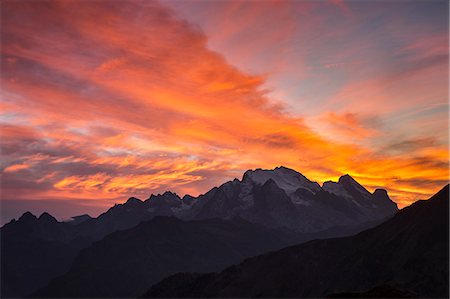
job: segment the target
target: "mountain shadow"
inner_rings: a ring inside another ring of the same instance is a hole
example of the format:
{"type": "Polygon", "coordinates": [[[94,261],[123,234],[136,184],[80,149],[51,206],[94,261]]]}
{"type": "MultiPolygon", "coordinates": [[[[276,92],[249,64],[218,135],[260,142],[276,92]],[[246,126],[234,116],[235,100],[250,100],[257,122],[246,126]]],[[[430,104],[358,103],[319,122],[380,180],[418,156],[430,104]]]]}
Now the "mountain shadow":
{"type": "Polygon", "coordinates": [[[59,222],[53,217],[47,213],[43,213],[41,216],[37,217],[29,212],[22,215],[17,221],[13,220],[1,228],[1,297],[21,297],[25,296],[38,288],[48,284],[51,278],[60,275],[68,270],[72,261],[81,249],[91,244],[92,240],[88,237],[75,234],[76,227],[69,224],[59,222]]]}
{"type": "Polygon", "coordinates": [[[167,278],[152,287],[143,297],[161,298],[190,297],[220,297],[224,298],[255,297],[315,297],[336,296],[336,294],[358,294],[363,296],[374,292],[377,288],[405,294],[412,294],[416,297],[436,297],[449,298],[449,188],[448,185],[427,201],[419,201],[402,210],[389,220],[378,226],[350,237],[310,241],[306,243],[248,259],[237,265],[229,267],[219,273],[200,274],[196,273],[180,273],[167,278]]]}
{"type": "Polygon", "coordinates": [[[55,279],[47,286],[34,293],[31,297],[84,297],[137,297],[146,291],[150,285],[169,275],[182,271],[206,272],[219,270],[225,267],[239,262],[248,257],[284,247],[290,244],[286,235],[240,219],[225,220],[221,219],[213,219],[194,221],[183,221],[176,218],[159,216],[149,221],[141,223],[134,228],[113,233],[80,252],[69,271],[65,274],[55,279]]]}
{"type": "Polygon", "coordinates": [[[1,297],[23,297],[49,284],[52,279],[63,274],[68,271],[72,262],[80,250],[89,246],[112,232],[131,228],[143,221],[151,219],[159,215],[172,214],[169,212],[171,207],[185,205],[176,194],[169,192],[163,194],[151,195],[145,202],[133,197],[123,204],[116,204],[104,213],[95,218],[85,215],[75,216],[72,221],[60,222],[46,212],[38,217],[29,212],[24,213],[18,220],[14,219],[0,228],[1,248],[1,297]]]}

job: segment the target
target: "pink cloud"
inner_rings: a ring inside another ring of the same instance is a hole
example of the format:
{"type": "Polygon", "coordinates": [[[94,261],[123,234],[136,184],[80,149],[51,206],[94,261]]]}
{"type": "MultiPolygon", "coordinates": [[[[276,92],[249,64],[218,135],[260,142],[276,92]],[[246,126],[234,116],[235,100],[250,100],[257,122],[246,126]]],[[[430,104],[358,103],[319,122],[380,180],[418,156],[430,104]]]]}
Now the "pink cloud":
{"type": "MultiPolygon", "coordinates": [[[[276,72],[286,72],[296,80],[309,78],[307,57],[315,47],[308,45],[298,52],[287,42],[298,34],[300,40],[317,36],[307,28],[324,24],[326,16],[307,17],[320,6],[335,8],[329,4],[301,3],[264,3],[256,8],[250,3],[223,3],[222,16],[233,18],[237,22],[220,22],[216,26],[224,35],[213,42],[235,48],[227,58],[209,48],[211,39],[197,27],[178,18],[174,12],[155,2],[83,2],[71,1],[27,2],[7,1],[2,9],[9,12],[2,19],[2,98],[5,98],[1,132],[2,160],[6,164],[2,174],[2,199],[92,201],[104,206],[108,200],[119,201],[133,195],[144,197],[167,189],[197,195],[222,182],[241,176],[246,169],[259,167],[270,168],[280,165],[296,168],[312,179],[320,181],[335,179],[341,174],[352,172],[370,186],[387,186],[390,190],[417,195],[427,194],[448,175],[444,149],[429,151],[418,150],[400,159],[394,155],[378,152],[365,141],[379,134],[378,128],[371,127],[367,122],[376,110],[375,117],[406,105],[408,97],[414,95],[410,102],[420,101],[416,94],[425,94],[431,87],[440,89],[439,85],[420,86],[405,92],[395,103],[387,105],[398,91],[387,88],[394,83],[403,89],[439,68],[436,64],[422,70],[394,73],[389,83],[373,77],[347,83],[329,103],[340,108],[326,110],[320,115],[330,126],[324,133],[340,134],[341,140],[336,140],[316,131],[311,119],[288,112],[290,105],[269,91],[268,82],[276,72]],[[251,58],[253,52],[256,61],[263,61],[261,69],[269,69],[262,75],[245,71],[231,64],[251,58]],[[427,181],[420,190],[410,188],[417,175],[427,181]],[[296,14],[302,16],[300,33],[296,31],[296,14]],[[269,23],[270,17],[281,22],[278,28],[269,23]],[[384,179],[378,176],[386,173],[391,176],[384,179]],[[389,183],[399,177],[398,185],[389,183]],[[279,53],[280,57],[271,57],[271,53],[279,53]],[[280,44],[283,51],[275,52],[280,44]]],[[[317,65],[323,69],[323,61],[346,61],[335,55],[324,55],[329,59],[317,59],[317,65]]],[[[318,44],[327,38],[340,37],[344,30],[340,29],[316,40],[318,44]]],[[[348,74],[360,66],[349,68],[348,74]]]]}

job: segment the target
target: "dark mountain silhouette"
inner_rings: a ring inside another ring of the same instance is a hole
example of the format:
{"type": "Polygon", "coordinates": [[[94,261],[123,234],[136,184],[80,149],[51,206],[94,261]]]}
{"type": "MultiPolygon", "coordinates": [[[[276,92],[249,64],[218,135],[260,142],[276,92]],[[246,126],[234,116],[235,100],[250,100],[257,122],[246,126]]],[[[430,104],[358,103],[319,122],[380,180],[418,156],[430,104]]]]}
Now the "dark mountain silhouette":
{"type": "Polygon", "coordinates": [[[118,204],[96,218],[92,218],[88,215],[75,216],[72,221],[64,222],[59,222],[53,217],[47,213],[43,213],[39,218],[29,212],[24,213],[17,221],[13,220],[5,225],[0,229],[1,235],[1,297],[23,297],[46,285],[54,278],[68,271],[73,260],[80,250],[87,247],[96,241],[113,232],[130,228],[159,214],[164,214],[165,207],[160,208],[162,202],[180,197],[173,193],[167,192],[162,195],[153,195],[144,202],[135,198],[130,198],[125,204],[118,204]],[[155,206],[154,214],[147,210],[155,206]]]}
{"type": "Polygon", "coordinates": [[[73,225],[76,225],[81,223],[87,220],[89,220],[93,218],[87,214],[82,214],[84,215],[73,216],[71,220],[66,223],[69,223],[73,225]]]}
{"type": "Polygon", "coordinates": [[[187,195],[182,198],[171,192],[151,196],[145,201],[132,197],[125,204],[117,204],[96,218],[85,215],[75,216],[72,221],[61,223],[45,212],[38,218],[28,212],[17,221],[13,220],[1,228],[2,249],[1,254],[2,266],[1,295],[9,297],[26,295],[49,283],[51,279],[66,272],[78,251],[114,232],[134,227],[143,221],[148,221],[157,216],[174,216],[186,220],[219,218],[228,219],[239,217],[254,223],[277,229],[291,235],[298,243],[315,238],[320,238],[350,235],[372,226],[393,215],[397,210],[396,205],[390,200],[385,191],[370,193],[348,176],[342,177],[338,183],[326,183],[322,188],[296,171],[283,167],[278,167],[273,170],[250,170],[245,173],[242,180],[234,180],[212,189],[204,195],[194,197],[187,195]],[[289,230],[294,230],[303,234],[294,233],[289,230]]]}
{"type": "Polygon", "coordinates": [[[180,273],[165,279],[151,288],[143,297],[298,297],[317,297],[345,295],[362,296],[376,293],[388,296],[394,294],[413,294],[417,297],[436,297],[449,298],[449,187],[448,185],[427,201],[420,201],[402,210],[391,219],[380,225],[351,237],[317,240],[248,259],[238,265],[229,267],[219,273],[200,274],[180,273]]]}
{"type": "Polygon", "coordinates": [[[49,214],[45,213],[38,218],[27,211],[16,221],[14,220],[2,227],[1,232],[1,297],[21,297],[48,283],[50,279],[63,273],[68,270],[71,262],[81,248],[88,246],[92,240],[75,234],[74,226],[64,223],[59,222],[49,214]]]}
{"type": "MultiPolygon", "coordinates": [[[[1,297],[23,297],[50,283],[52,279],[67,272],[73,260],[81,249],[85,248],[92,244],[95,240],[92,236],[86,233],[86,227],[80,229],[75,221],[65,222],[58,222],[48,214],[39,218],[27,212],[17,221],[13,221],[1,229],[2,246],[1,255],[1,286],[1,297]],[[47,217],[51,221],[44,221],[47,217]]],[[[300,234],[286,229],[272,230],[271,234],[276,233],[285,245],[301,243],[315,238],[327,238],[331,236],[345,236],[357,233],[367,228],[375,226],[379,221],[349,226],[340,226],[317,233],[300,234]]],[[[94,221],[91,227],[96,227],[94,221]]],[[[91,217],[84,217],[85,221],[91,217]]],[[[92,232],[95,236],[95,228],[92,232]]]]}
{"type": "Polygon", "coordinates": [[[216,271],[254,255],[268,251],[281,248],[291,243],[289,236],[240,219],[225,220],[221,219],[212,219],[196,221],[183,221],[173,217],[160,217],[144,222],[131,229],[112,233],[100,241],[96,242],[90,247],[81,251],[74,261],[72,266],[66,274],[53,280],[50,285],[36,292],[32,297],[136,297],[148,290],[148,285],[156,282],[169,275],[182,271],[196,271],[201,272],[216,271]]]}
{"type": "Polygon", "coordinates": [[[82,249],[116,231],[129,229],[144,221],[150,220],[158,216],[173,216],[185,220],[199,220],[216,218],[231,219],[238,217],[253,223],[276,229],[290,235],[299,243],[311,239],[350,235],[372,226],[393,215],[398,209],[384,190],[378,190],[371,194],[348,175],[341,177],[338,183],[327,182],[321,187],[294,170],[283,167],[278,167],[273,170],[250,170],[244,173],[242,180],[235,179],[211,190],[205,194],[195,197],[187,195],[182,198],[171,192],[151,196],[145,201],[132,197],[123,204],[117,204],[96,218],[92,218],[87,215],[75,216],[72,221],[64,223],[59,222],[46,212],[38,219],[30,213],[26,213],[17,221],[12,221],[0,229],[2,245],[1,257],[2,263],[1,296],[24,296],[48,284],[50,280],[66,272],[76,254],[82,249]]]}
{"type": "Polygon", "coordinates": [[[124,204],[116,204],[106,212],[100,215],[96,218],[89,219],[80,223],[77,230],[79,234],[91,236],[94,240],[98,240],[109,234],[118,230],[124,230],[135,226],[143,221],[149,220],[157,216],[176,216],[177,209],[181,209],[189,205],[183,202],[181,198],[177,194],[170,192],[165,192],[164,194],[152,195],[146,200],[144,201],[134,197],[129,198],[124,204]]]}
{"type": "Polygon", "coordinates": [[[352,292],[347,292],[331,294],[328,295],[327,298],[414,298],[418,297],[417,294],[410,292],[411,291],[400,290],[388,285],[381,285],[373,288],[367,291],[358,293],[352,292]]]}

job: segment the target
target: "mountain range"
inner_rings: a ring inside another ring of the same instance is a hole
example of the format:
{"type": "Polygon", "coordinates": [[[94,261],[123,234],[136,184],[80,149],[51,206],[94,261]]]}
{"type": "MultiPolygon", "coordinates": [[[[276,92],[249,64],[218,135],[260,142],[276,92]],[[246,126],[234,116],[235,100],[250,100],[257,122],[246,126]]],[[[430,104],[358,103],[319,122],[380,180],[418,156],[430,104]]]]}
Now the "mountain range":
{"type": "Polygon", "coordinates": [[[191,199],[192,203],[191,208],[187,209],[174,210],[174,215],[184,219],[205,219],[213,217],[223,218],[238,217],[270,227],[284,227],[303,233],[320,231],[339,225],[352,225],[383,218],[394,215],[398,210],[396,204],[391,201],[385,190],[378,189],[372,194],[347,174],[341,177],[338,182],[325,182],[322,187],[317,183],[311,181],[301,174],[291,169],[284,167],[278,167],[272,170],[264,170],[260,169],[245,171],[242,180],[236,179],[214,188],[199,197],[191,199]]]}
{"type": "Polygon", "coordinates": [[[192,273],[180,273],[170,277],[153,286],[144,296],[156,298],[206,297],[235,298],[283,297],[287,298],[353,297],[375,294],[380,297],[407,296],[422,298],[449,298],[449,187],[448,185],[427,201],[419,201],[402,210],[391,219],[376,227],[360,233],[354,236],[312,241],[247,259],[241,263],[227,268],[221,272],[204,274],[192,273]]]}
{"type": "MultiPolygon", "coordinates": [[[[301,243],[313,239],[351,235],[378,224],[394,215],[398,210],[396,204],[390,200],[385,190],[378,189],[372,194],[348,175],[344,175],[336,182],[326,182],[321,186],[295,171],[284,167],[278,167],[272,170],[250,170],[245,172],[241,180],[234,179],[197,197],[186,195],[182,198],[171,192],[154,195],[143,201],[133,197],[123,204],[117,204],[96,218],[85,215],[76,216],[71,222],[60,222],[47,213],[37,217],[28,212],[17,220],[13,220],[1,228],[1,297],[19,297],[28,295],[48,286],[53,279],[64,274],[71,275],[86,265],[86,254],[96,255],[99,263],[118,263],[112,256],[94,248],[114,248],[113,243],[121,244],[124,237],[128,242],[143,243],[133,231],[153,230],[156,224],[162,222],[169,226],[191,227],[192,231],[207,225],[208,221],[222,221],[231,233],[236,226],[236,222],[252,231],[269,236],[277,235],[277,242],[268,242],[267,246],[251,246],[241,254],[227,254],[229,258],[222,257],[225,262],[220,265],[209,260],[214,267],[197,268],[191,265],[175,269],[169,273],[161,271],[151,279],[141,281],[139,285],[148,289],[148,284],[178,271],[215,271],[248,256],[289,245],[301,243]],[[107,239],[111,245],[102,245],[107,239]],[[163,221],[161,216],[170,219],[163,221]]],[[[237,249],[236,244],[230,241],[229,249],[234,253],[237,249]]],[[[57,282],[51,282],[55,286],[64,285],[64,276],[57,282]]],[[[137,252],[123,251],[124,256],[133,256],[137,252]]],[[[145,258],[146,251],[140,249],[138,257],[145,258]]],[[[237,229],[233,238],[242,238],[237,229]]],[[[148,231],[149,236],[157,242],[157,237],[148,231]]],[[[192,246],[200,246],[194,238],[192,246]]],[[[130,292],[124,295],[134,296],[139,294],[130,292]]],[[[87,278],[80,274],[80,282],[87,278]]],[[[176,261],[178,252],[172,252],[176,261]]],[[[158,235],[162,241],[164,235],[158,235]]],[[[150,261],[146,265],[154,266],[150,261]]],[[[88,293],[93,296],[102,295],[88,293]]]]}

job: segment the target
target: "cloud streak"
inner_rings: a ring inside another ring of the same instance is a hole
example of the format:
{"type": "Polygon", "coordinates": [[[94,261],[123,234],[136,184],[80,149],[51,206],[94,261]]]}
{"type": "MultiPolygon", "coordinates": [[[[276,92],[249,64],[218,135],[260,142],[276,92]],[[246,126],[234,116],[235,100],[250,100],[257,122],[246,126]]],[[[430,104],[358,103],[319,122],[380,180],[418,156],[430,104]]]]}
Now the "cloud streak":
{"type": "MultiPolygon", "coordinates": [[[[82,201],[103,206],[109,201],[122,201],[129,196],[147,197],[151,192],[162,192],[167,189],[197,195],[222,182],[239,176],[248,168],[270,168],[280,165],[291,167],[320,182],[349,173],[370,187],[387,187],[395,197],[407,203],[428,196],[448,177],[448,149],[437,140],[431,149],[420,146],[408,146],[407,140],[394,151],[379,152],[386,142],[376,147],[365,141],[381,134],[377,116],[348,110],[324,111],[316,120],[289,112],[290,103],[275,97],[272,89],[268,87],[270,71],[261,75],[244,71],[231,64],[220,54],[210,49],[208,36],[197,27],[181,19],[171,10],[157,2],[75,1],[3,1],[2,6],[2,109],[1,116],[2,200],[82,201]],[[318,131],[317,120],[328,123],[326,131],[318,131]],[[414,189],[414,183],[419,180],[427,182],[414,189]],[[330,133],[340,137],[331,139],[330,133]]],[[[364,100],[369,106],[368,94],[378,91],[372,80],[349,85],[334,97],[334,102],[364,100]],[[365,90],[364,98],[350,90],[365,90]]],[[[293,23],[285,22],[287,32],[270,32],[270,41],[288,41],[296,32],[293,23]]],[[[261,22],[259,13],[266,13],[271,6],[267,3],[257,12],[247,11],[253,23],[261,22]]],[[[422,43],[401,50],[421,60],[422,43]]],[[[328,9],[338,9],[347,14],[353,11],[344,2],[338,1],[333,5],[327,4],[328,9]]],[[[314,10],[315,3],[307,3],[296,8],[303,15],[314,10]]],[[[236,1],[223,12],[233,15],[241,9],[236,1]]],[[[228,28],[225,32],[228,40],[239,33],[239,28],[228,28]]],[[[264,48],[268,40],[263,40],[250,48],[264,48]]],[[[278,13],[281,17],[289,13],[289,7],[283,7],[278,13]]],[[[323,19],[313,19],[309,22],[322,23],[323,19]]],[[[302,37],[310,36],[305,28],[302,37]]]]}

